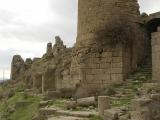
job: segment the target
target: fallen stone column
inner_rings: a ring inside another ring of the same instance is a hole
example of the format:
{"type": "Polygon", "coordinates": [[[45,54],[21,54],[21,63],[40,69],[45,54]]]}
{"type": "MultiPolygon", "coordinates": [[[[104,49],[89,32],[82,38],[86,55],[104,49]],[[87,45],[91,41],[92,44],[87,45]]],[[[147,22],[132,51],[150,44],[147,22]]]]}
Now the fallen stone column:
{"type": "Polygon", "coordinates": [[[79,106],[83,106],[87,107],[88,106],[93,106],[91,105],[95,106],[96,104],[96,102],[95,97],[89,97],[85,98],[77,99],[77,105],[79,106]]]}

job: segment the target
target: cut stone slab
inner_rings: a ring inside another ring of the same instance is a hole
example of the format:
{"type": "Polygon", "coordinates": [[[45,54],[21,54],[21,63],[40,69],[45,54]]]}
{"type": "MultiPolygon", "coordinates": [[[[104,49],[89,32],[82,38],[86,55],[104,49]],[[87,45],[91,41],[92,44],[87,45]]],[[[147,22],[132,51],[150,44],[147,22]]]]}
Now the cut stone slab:
{"type": "Polygon", "coordinates": [[[99,113],[95,112],[81,111],[68,111],[62,110],[58,110],[56,113],[56,114],[65,116],[69,116],[78,117],[87,118],[91,117],[95,115],[99,115],[97,114],[99,113]]]}
{"type": "Polygon", "coordinates": [[[52,117],[47,119],[50,120],[90,120],[87,118],[81,118],[77,117],[63,116],[59,116],[57,117],[52,117]]]}
{"type": "Polygon", "coordinates": [[[87,111],[74,111],[64,110],[60,110],[53,108],[43,108],[39,109],[39,112],[40,116],[48,116],[52,115],[65,116],[79,117],[84,118],[89,118],[93,116],[97,116],[98,114],[98,112],[91,111],[93,112],[87,111]]]}

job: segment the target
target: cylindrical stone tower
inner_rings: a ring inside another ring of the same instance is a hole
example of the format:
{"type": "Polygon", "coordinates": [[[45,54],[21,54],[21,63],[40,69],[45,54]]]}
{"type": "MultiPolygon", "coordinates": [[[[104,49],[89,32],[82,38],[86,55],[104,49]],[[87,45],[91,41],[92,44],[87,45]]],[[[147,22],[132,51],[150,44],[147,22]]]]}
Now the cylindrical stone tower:
{"type": "Polygon", "coordinates": [[[118,23],[121,19],[125,19],[125,22],[130,22],[137,23],[140,21],[139,16],[140,15],[139,10],[139,6],[137,2],[137,0],[79,0],[78,5],[78,28],[77,43],[78,47],[80,45],[84,47],[85,46],[92,43],[95,39],[99,39],[98,35],[96,34],[99,30],[102,31],[108,29],[110,29],[111,26],[118,23]]]}
{"type": "Polygon", "coordinates": [[[140,37],[137,35],[142,33],[135,33],[140,31],[140,27],[139,25],[140,21],[140,17],[139,6],[136,0],[79,0],[78,5],[78,29],[77,38],[72,60],[70,73],[73,81],[72,81],[75,86],[77,90],[77,96],[86,96],[95,93],[100,90],[106,88],[112,84],[121,82],[125,79],[128,74],[138,62],[139,54],[139,46],[143,52],[143,40],[138,38],[140,37]],[[119,38],[123,41],[135,41],[128,45],[121,42],[109,42],[115,39],[119,38]]]}

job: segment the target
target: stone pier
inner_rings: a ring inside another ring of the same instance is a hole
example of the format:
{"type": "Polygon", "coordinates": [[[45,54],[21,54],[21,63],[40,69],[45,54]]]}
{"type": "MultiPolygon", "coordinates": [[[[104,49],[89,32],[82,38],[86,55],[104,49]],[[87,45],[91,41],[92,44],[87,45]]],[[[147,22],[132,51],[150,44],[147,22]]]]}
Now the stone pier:
{"type": "Polygon", "coordinates": [[[99,96],[98,99],[98,111],[100,116],[103,117],[104,115],[104,111],[108,109],[110,109],[110,98],[107,96],[99,96]]]}
{"type": "Polygon", "coordinates": [[[158,82],[160,82],[160,27],[158,27],[157,30],[157,32],[152,33],[152,80],[158,82]]]}

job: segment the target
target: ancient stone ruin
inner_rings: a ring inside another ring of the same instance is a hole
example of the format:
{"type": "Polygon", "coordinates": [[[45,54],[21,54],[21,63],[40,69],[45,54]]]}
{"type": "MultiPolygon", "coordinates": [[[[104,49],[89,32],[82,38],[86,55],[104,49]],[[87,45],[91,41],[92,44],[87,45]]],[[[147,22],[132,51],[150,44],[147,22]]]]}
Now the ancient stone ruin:
{"type": "MultiPolygon", "coordinates": [[[[49,43],[48,42],[46,52],[42,58],[35,58],[32,60],[29,58],[24,61],[19,55],[15,55],[12,60],[11,79],[25,82],[27,87],[31,89],[34,89],[41,93],[52,92],[61,94],[65,92],[65,96],[70,96],[78,98],[98,95],[102,91],[115,84],[125,83],[128,77],[142,65],[145,63],[152,66],[152,84],[158,84],[160,80],[160,12],[149,15],[145,14],[140,15],[139,6],[137,0],[79,0],[78,5],[78,29],[77,38],[75,46],[71,48],[67,48],[59,36],[55,36],[55,44],[49,43]]],[[[133,101],[133,120],[156,120],[160,119],[159,112],[160,107],[156,105],[159,104],[159,93],[151,93],[150,97],[139,98],[133,101]],[[155,112],[149,110],[154,108],[158,111],[155,112]],[[156,119],[152,117],[156,115],[156,119]]],[[[98,98],[107,106],[100,105],[101,116],[112,115],[105,120],[119,120],[118,113],[108,107],[108,103],[104,101],[107,97],[98,98]]]]}
{"type": "Polygon", "coordinates": [[[146,34],[143,29],[140,25],[141,23],[140,18],[140,14],[138,9],[139,7],[137,1],[120,0],[116,1],[112,0],[104,1],[93,1],[79,0],[78,23],[78,28],[77,39],[73,59],[76,61],[72,61],[71,69],[71,73],[80,83],[84,87],[89,88],[88,92],[95,92],[95,90],[101,89],[105,88],[111,84],[121,82],[126,78],[128,74],[132,72],[147,54],[144,52],[147,48],[146,44],[148,39],[143,37],[147,35],[146,34]]]}

